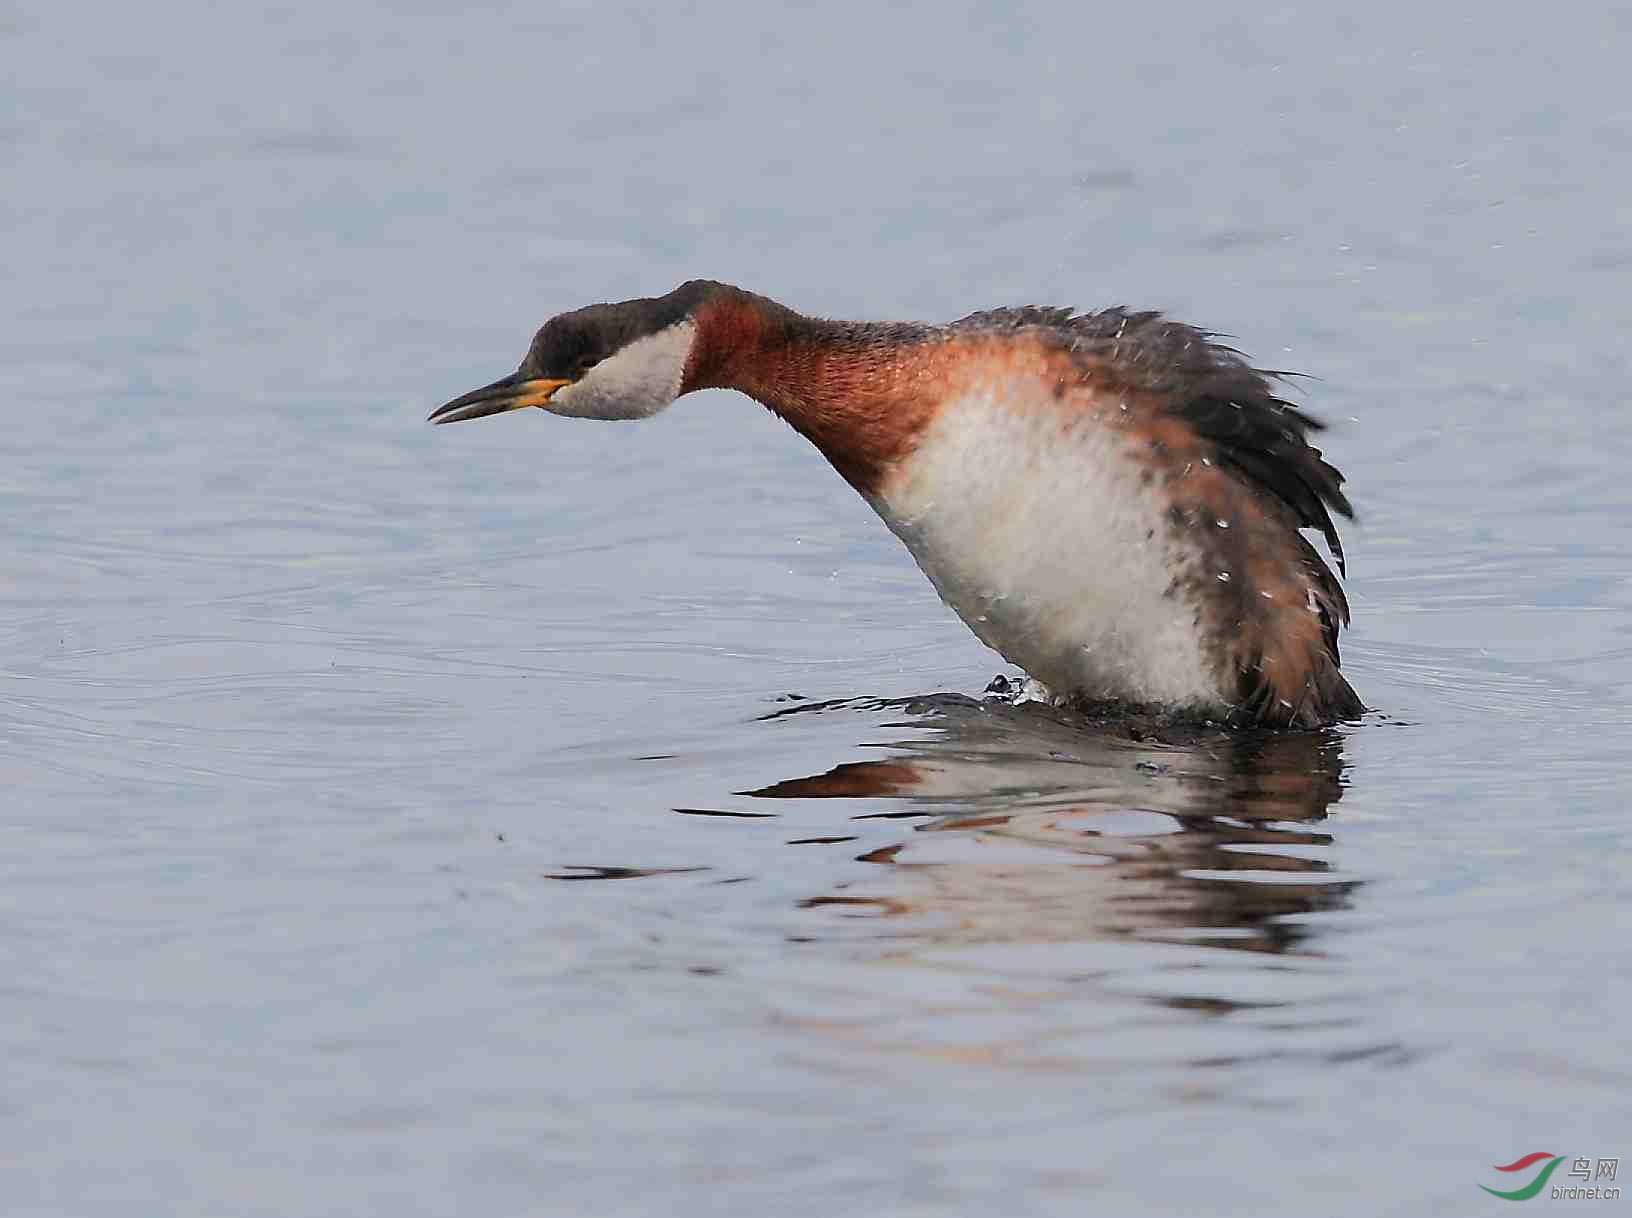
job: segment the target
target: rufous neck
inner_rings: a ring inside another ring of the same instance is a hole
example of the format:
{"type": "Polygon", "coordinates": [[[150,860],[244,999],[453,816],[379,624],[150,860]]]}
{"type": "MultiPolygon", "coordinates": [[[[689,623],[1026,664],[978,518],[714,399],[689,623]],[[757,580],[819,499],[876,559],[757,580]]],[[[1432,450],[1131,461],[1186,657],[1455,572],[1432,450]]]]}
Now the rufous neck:
{"type": "Polygon", "coordinates": [[[695,311],[696,335],[683,389],[724,388],[741,391],[775,412],[818,447],[843,477],[864,494],[872,494],[905,452],[933,409],[920,371],[929,332],[925,327],[835,322],[806,317],[764,297],[723,286],[695,311]]]}

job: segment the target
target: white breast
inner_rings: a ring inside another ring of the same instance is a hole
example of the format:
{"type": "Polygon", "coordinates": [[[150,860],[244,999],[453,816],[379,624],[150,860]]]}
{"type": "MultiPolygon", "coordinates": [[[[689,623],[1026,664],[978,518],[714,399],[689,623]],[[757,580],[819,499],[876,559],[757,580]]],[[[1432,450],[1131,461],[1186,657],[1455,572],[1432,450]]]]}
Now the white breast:
{"type": "Polygon", "coordinates": [[[948,403],[872,502],[889,527],[902,539],[941,595],[981,640],[1058,694],[1203,708],[1224,705],[1216,674],[1204,655],[1196,605],[1173,577],[1189,572],[1196,559],[1172,544],[1159,487],[1145,484],[1123,438],[1086,413],[1045,400],[1019,405],[998,400],[996,388],[948,403]]]}

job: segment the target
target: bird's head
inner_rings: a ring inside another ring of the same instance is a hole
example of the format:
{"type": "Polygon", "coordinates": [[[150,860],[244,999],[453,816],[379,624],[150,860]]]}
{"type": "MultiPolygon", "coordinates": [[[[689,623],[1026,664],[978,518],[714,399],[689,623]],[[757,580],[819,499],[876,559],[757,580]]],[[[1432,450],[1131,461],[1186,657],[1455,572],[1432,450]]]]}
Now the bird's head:
{"type": "Polygon", "coordinates": [[[621,420],[647,418],[666,408],[682,392],[697,330],[696,311],[721,285],[695,280],[662,297],[596,304],[554,316],[539,329],[516,373],[446,403],[429,417],[437,425],[535,406],[562,416],[621,420]]]}

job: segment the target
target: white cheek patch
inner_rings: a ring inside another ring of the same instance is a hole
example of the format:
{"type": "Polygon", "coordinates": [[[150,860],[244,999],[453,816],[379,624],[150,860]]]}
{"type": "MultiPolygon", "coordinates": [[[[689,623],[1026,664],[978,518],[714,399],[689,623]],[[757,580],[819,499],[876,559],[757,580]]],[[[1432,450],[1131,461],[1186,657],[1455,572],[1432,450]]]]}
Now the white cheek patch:
{"type": "Polygon", "coordinates": [[[650,417],[670,405],[679,394],[695,331],[695,324],[688,320],[638,340],[596,365],[582,379],[554,394],[546,409],[561,416],[610,420],[632,420],[650,417]]]}

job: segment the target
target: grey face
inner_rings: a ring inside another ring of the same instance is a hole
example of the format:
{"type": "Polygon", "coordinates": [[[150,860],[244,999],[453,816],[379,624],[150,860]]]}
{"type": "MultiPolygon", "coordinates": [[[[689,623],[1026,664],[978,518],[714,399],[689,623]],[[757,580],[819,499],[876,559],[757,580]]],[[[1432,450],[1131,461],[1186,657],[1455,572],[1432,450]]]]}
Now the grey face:
{"type": "Polygon", "coordinates": [[[553,394],[544,409],[563,416],[615,420],[629,420],[649,417],[670,405],[680,393],[695,332],[695,322],[685,320],[639,338],[594,361],[589,354],[578,357],[588,368],[579,378],[553,394]]]}
{"type": "Polygon", "coordinates": [[[644,418],[669,404],[679,391],[694,329],[689,319],[697,306],[717,285],[694,280],[665,296],[591,305],[553,317],[537,332],[518,372],[446,404],[430,416],[434,423],[456,422],[534,405],[569,416],[614,419],[644,418]]]}

